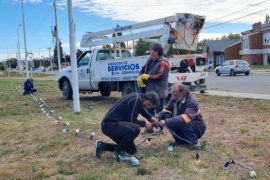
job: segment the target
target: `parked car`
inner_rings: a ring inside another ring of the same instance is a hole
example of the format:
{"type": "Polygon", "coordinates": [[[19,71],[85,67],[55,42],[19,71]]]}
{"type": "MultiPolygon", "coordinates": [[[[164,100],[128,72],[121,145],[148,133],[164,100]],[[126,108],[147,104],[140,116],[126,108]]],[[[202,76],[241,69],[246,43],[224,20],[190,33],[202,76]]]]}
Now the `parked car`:
{"type": "Polygon", "coordinates": [[[211,62],[210,63],[206,63],[204,66],[204,70],[212,70],[213,68],[213,66],[211,62]]]}
{"type": "Polygon", "coordinates": [[[250,67],[247,61],[243,60],[226,60],[221,66],[217,66],[215,69],[216,75],[219,76],[222,74],[229,74],[231,76],[235,76],[237,74],[246,74],[244,75],[248,76],[250,72],[250,67]]]}

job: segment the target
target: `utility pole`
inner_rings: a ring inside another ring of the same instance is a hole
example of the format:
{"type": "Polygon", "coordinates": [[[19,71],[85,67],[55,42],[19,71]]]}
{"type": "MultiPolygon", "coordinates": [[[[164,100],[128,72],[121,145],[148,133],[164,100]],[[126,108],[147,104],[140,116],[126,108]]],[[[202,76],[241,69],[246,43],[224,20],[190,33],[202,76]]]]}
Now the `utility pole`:
{"type": "Polygon", "coordinates": [[[21,26],[21,24],[20,24],[17,29],[18,41],[17,47],[18,49],[18,60],[17,58],[18,62],[19,66],[18,65],[19,69],[20,75],[22,75],[22,65],[21,61],[20,48],[19,33],[18,31],[21,26]]]}
{"type": "Polygon", "coordinates": [[[28,60],[27,59],[28,55],[26,43],[26,40],[25,27],[24,12],[24,7],[23,0],[22,1],[22,14],[23,24],[24,38],[25,53],[25,57],[26,71],[26,78],[29,79],[29,75],[28,64],[28,60]]]}
{"type": "Polygon", "coordinates": [[[51,68],[51,72],[53,76],[53,72],[52,59],[50,53],[51,47],[47,48],[49,51],[49,56],[51,68]]]}
{"type": "Polygon", "coordinates": [[[54,31],[56,39],[57,49],[58,64],[58,74],[59,74],[61,69],[60,58],[60,53],[59,44],[58,29],[57,17],[56,6],[56,0],[54,0],[53,6],[54,4],[55,19],[55,26],[54,31]]]}
{"type": "Polygon", "coordinates": [[[74,110],[74,114],[79,114],[80,112],[80,103],[79,94],[78,79],[76,55],[77,48],[76,47],[75,27],[73,16],[72,7],[72,0],[67,0],[68,11],[69,27],[69,34],[70,52],[71,66],[72,80],[73,98],[74,110]]]}
{"type": "MultiPolygon", "coordinates": [[[[40,47],[39,50],[39,56],[40,64],[40,68],[42,65],[40,55],[40,47]]],[[[44,66],[43,65],[43,67],[44,67],[44,66]]]]}

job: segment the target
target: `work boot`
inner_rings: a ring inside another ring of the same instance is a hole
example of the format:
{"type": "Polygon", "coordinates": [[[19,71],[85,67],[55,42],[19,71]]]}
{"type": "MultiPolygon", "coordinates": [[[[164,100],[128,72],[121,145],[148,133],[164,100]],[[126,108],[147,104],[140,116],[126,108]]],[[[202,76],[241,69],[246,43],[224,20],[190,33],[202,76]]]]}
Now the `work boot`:
{"type": "Polygon", "coordinates": [[[96,141],[95,146],[94,154],[96,158],[100,158],[103,152],[104,143],[101,141],[96,141]]]}

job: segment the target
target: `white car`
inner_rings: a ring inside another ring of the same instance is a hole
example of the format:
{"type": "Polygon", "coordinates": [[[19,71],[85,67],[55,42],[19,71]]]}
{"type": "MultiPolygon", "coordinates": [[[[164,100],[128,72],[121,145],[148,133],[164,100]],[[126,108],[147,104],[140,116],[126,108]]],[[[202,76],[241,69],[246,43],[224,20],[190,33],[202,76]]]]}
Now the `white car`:
{"type": "Polygon", "coordinates": [[[237,74],[246,74],[244,75],[248,76],[250,72],[250,67],[247,61],[239,59],[240,60],[236,59],[237,60],[228,60],[224,62],[223,63],[221,66],[217,66],[215,69],[216,75],[219,76],[222,74],[229,74],[231,76],[235,76],[237,74]]]}

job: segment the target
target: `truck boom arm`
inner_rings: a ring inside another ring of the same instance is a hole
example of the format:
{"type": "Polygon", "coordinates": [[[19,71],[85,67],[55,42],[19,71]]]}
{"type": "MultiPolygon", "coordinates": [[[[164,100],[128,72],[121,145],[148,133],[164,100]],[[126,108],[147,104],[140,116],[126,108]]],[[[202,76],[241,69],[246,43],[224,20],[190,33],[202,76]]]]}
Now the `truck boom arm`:
{"type": "Polygon", "coordinates": [[[165,55],[169,47],[173,43],[175,48],[180,49],[188,49],[195,50],[197,45],[198,35],[204,24],[205,20],[205,16],[201,16],[192,14],[184,13],[177,13],[176,15],[158,19],[121,27],[101,31],[97,32],[87,32],[82,38],[80,46],[83,47],[91,47],[100,45],[105,44],[117,43],[130,40],[141,39],[148,39],[154,37],[161,36],[159,43],[163,46],[165,55]],[[144,31],[136,33],[126,34],[121,36],[113,37],[108,37],[108,35],[116,34],[120,32],[123,32],[146,28],[148,27],[157,26],[159,25],[163,25],[163,28],[159,29],[144,31]],[[173,22],[175,24],[175,28],[170,27],[173,22]]]}

